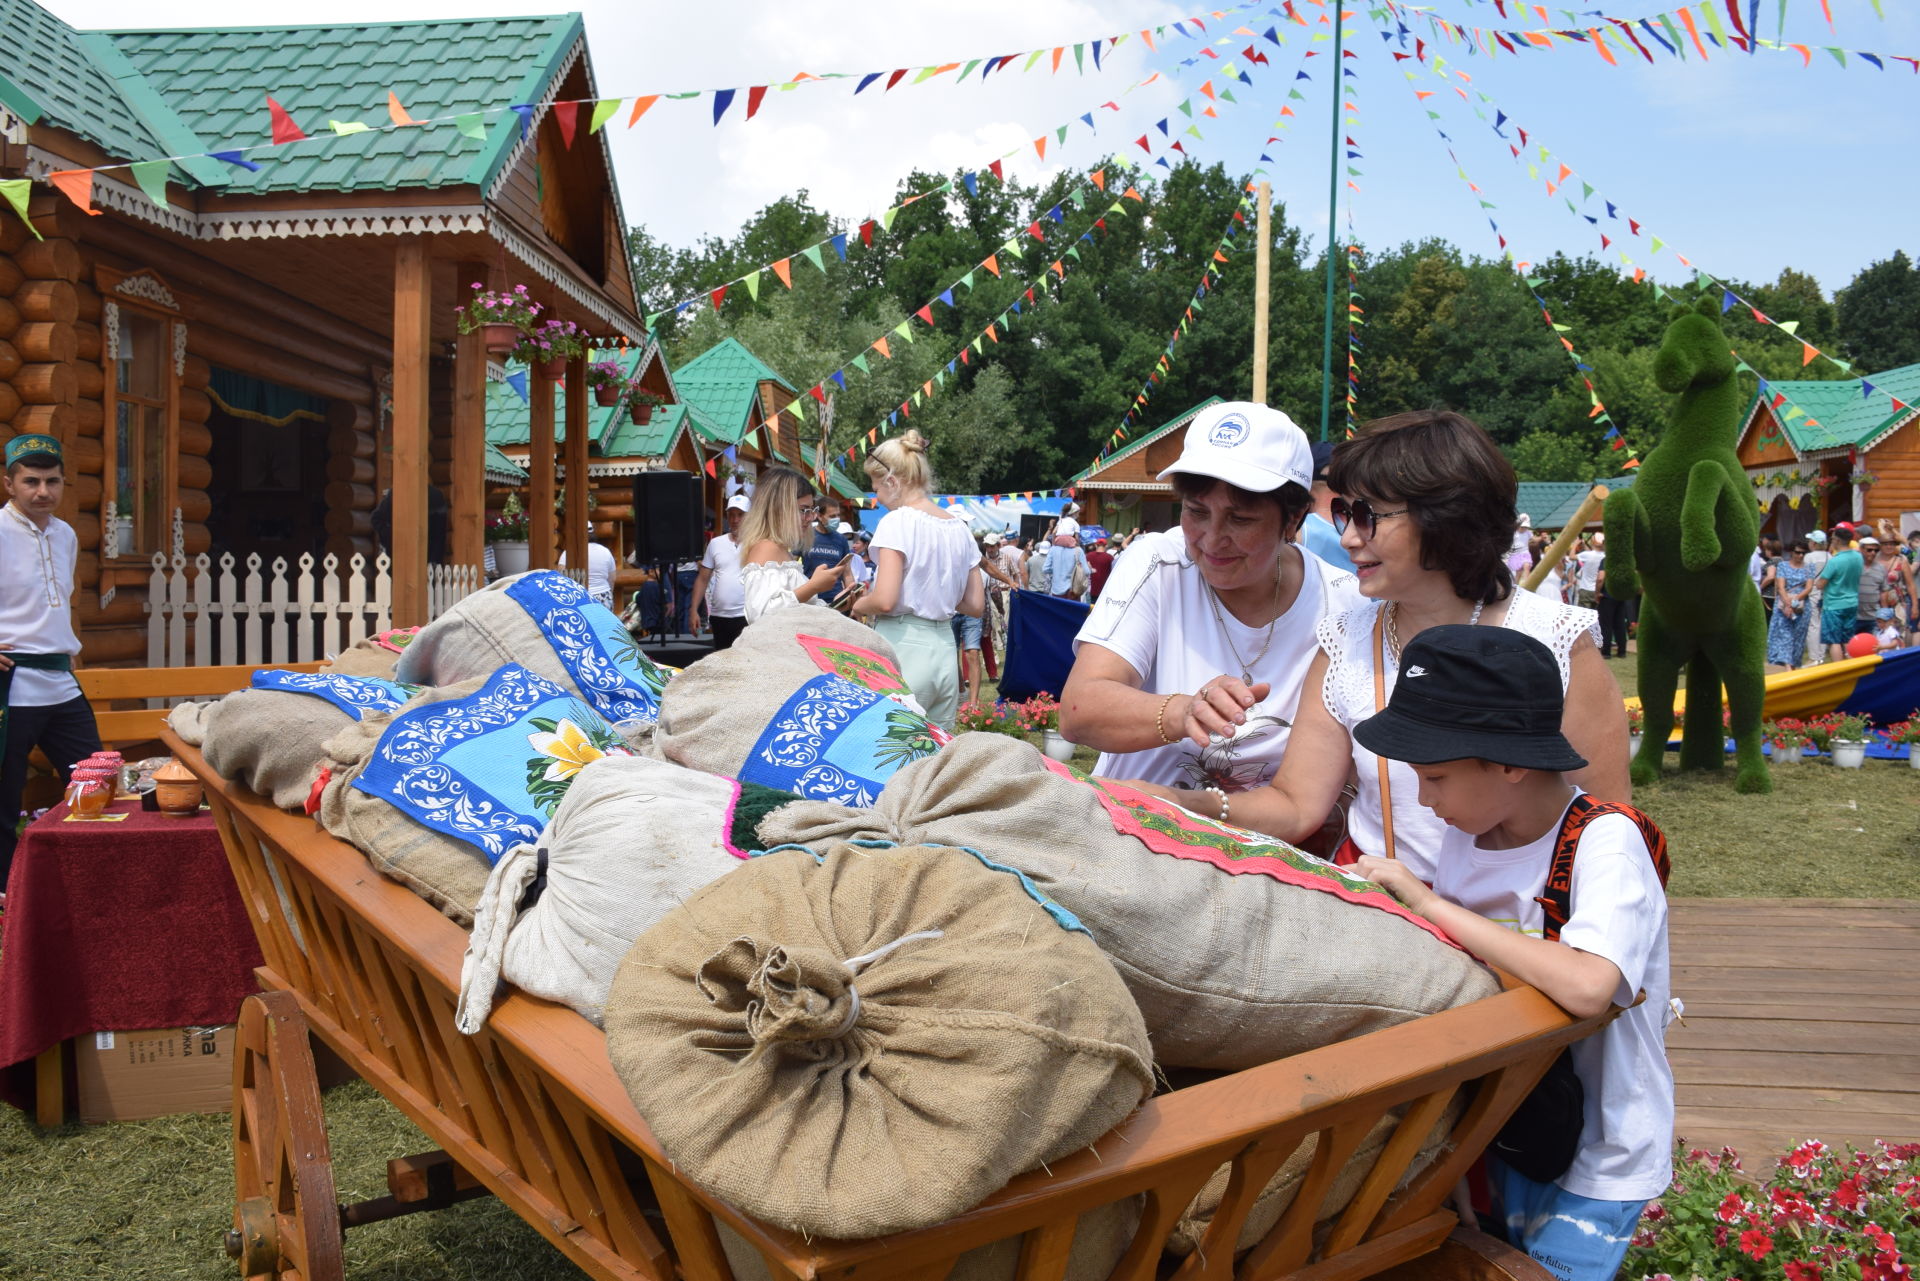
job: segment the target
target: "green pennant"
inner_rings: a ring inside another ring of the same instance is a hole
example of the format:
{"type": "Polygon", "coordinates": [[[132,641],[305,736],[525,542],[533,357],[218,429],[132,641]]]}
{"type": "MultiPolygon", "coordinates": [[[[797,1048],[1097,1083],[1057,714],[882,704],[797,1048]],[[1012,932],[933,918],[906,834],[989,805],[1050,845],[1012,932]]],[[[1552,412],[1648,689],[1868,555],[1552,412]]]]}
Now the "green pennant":
{"type": "Polygon", "coordinates": [[[915,407],[919,407],[922,403],[923,399],[923,394],[921,390],[917,390],[912,393],[911,402],[915,407]]]}
{"type": "Polygon", "coordinates": [[[1201,298],[1195,298],[1188,305],[1195,310],[1204,310],[1207,302],[1201,298]]]}
{"type": "Polygon", "coordinates": [[[1070,194],[1069,198],[1076,209],[1083,209],[1087,198],[1085,186],[1074,189],[1070,194]]]}
{"type": "Polygon", "coordinates": [[[975,275],[974,271],[969,270],[962,278],[960,282],[961,286],[970,290],[974,288],[975,275]]]}
{"type": "Polygon", "coordinates": [[[1530,180],[1538,180],[1540,176],[1540,172],[1537,164],[1529,163],[1527,167],[1528,176],[1530,180]]]}
{"type": "Polygon", "coordinates": [[[920,84],[933,77],[937,72],[937,67],[933,66],[929,66],[921,69],[911,83],[915,85],[920,84]]]}
{"type": "Polygon", "coordinates": [[[902,338],[909,343],[914,341],[910,324],[904,320],[894,328],[893,333],[902,338]]]}
{"type": "Polygon", "coordinates": [[[1664,246],[1664,242],[1658,237],[1652,237],[1651,242],[1651,252],[1658,253],[1664,246]]]}
{"type": "Polygon", "coordinates": [[[618,110],[622,104],[622,99],[597,100],[590,121],[589,134],[598,133],[605,124],[618,110]]]}
{"type": "Polygon", "coordinates": [[[816,244],[805,249],[802,256],[824,274],[825,269],[822,256],[822,250],[820,245],[816,244]]]}
{"type": "Polygon", "coordinates": [[[1077,246],[1070,246],[1066,252],[1066,256],[1071,257],[1077,260],[1081,257],[1077,246]]]}
{"type": "Polygon", "coordinates": [[[980,63],[982,59],[972,59],[967,62],[957,78],[957,81],[963,82],[980,63]]]}
{"type": "Polygon", "coordinates": [[[1038,61],[1047,51],[1044,49],[1036,49],[1030,55],[1027,61],[1023,67],[1023,72],[1030,72],[1038,61]]]}
{"type": "Polygon", "coordinates": [[[1589,183],[1584,180],[1582,181],[1583,193],[1583,202],[1588,199],[1594,194],[1595,188],[1589,183]]]}
{"type": "Polygon", "coordinates": [[[369,127],[365,123],[356,121],[344,122],[330,119],[328,123],[331,130],[335,135],[345,135],[369,132],[369,127]]]}
{"type": "Polygon", "coordinates": [[[1800,321],[1776,322],[1777,327],[1787,334],[1792,335],[1796,334],[1800,321]]]}
{"type": "Polygon", "coordinates": [[[1668,14],[1662,13],[1657,16],[1667,34],[1673,47],[1682,61],[1686,60],[1683,44],[1683,39],[1676,25],[1668,14]]]}
{"type": "Polygon", "coordinates": [[[1192,117],[1193,111],[1190,98],[1179,103],[1177,109],[1190,118],[1192,117]]]}
{"type": "Polygon", "coordinates": [[[864,353],[856,355],[850,363],[855,368],[864,374],[870,374],[869,364],[864,353]]]}
{"type": "Polygon", "coordinates": [[[1362,171],[1352,166],[1347,166],[1346,171],[1349,176],[1357,177],[1362,176],[1362,171]]]}
{"type": "Polygon", "coordinates": [[[1069,126],[1062,125],[1056,131],[1057,142],[1064,144],[1067,137],[1069,126]]]}
{"type": "Polygon", "coordinates": [[[1076,43],[1073,48],[1077,74],[1084,74],[1085,47],[1083,43],[1076,43]]]}
{"type": "Polygon", "coordinates": [[[1223,88],[1220,92],[1220,97],[1225,101],[1238,105],[1237,100],[1233,95],[1231,89],[1227,88],[1223,88]]]}
{"type": "Polygon", "coordinates": [[[1852,366],[1850,361],[1840,358],[1821,353],[1827,359],[1834,365],[1846,372],[1851,372],[1852,366]]]}
{"type": "Polygon", "coordinates": [[[481,141],[485,141],[486,133],[483,114],[478,112],[458,114],[455,118],[456,127],[462,135],[481,141]]]}
{"type": "Polygon", "coordinates": [[[892,224],[900,211],[898,206],[889,207],[879,218],[883,229],[890,231],[892,224]]]}
{"type": "Polygon", "coordinates": [[[131,174],[142,190],[153,203],[164,208],[168,205],[165,188],[169,164],[168,160],[150,160],[136,163],[130,166],[131,174]]]}
{"type": "Polygon", "coordinates": [[[21,178],[10,180],[0,181],[0,194],[15,210],[37,239],[45,239],[33,225],[28,216],[28,210],[32,183],[30,179],[21,178]]]}
{"type": "Polygon", "coordinates": [[[1107,213],[1125,213],[1126,209],[1121,201],[1116,201],[1109,205],[1107,213]]]}
{"type": "Polygon", "coordinates": [[[1290,99],[1304,100],[1305,96],[1303,92],[1296,88],[1289,90],[1288,97],[1290,99]]]}
{"type": "Polygon", "coordinates": [[[675,93],[671,93],[664,95],[670,100],[683,100],[701,97],[706,91],[695,90],[675,93]]]}
{"type": "Polygon", "coordinates": [[[743,278],[751,299],[757,302],[759,291],[759,285],[761,274],[761,269],[756,269],[743,278]]]}
{"type": "Polygon", "coordinates": [[[1200,140],[1204,140],[1197,124],[1189,126],[1184,132],[1200,140]]]}
{"type": "Polygon", "coordinates": [[[1826,52],[1833,56],[1840,66],[1844,67],[1846,63],[1845,51],[1837,47],[1826,47],[1826,52]]]}
{"type": "Polygon", "coordinates": [[[981,353],[983,350],[983,339],[977,335],[972,341],[971,346],[976,353],[981,353]]]}

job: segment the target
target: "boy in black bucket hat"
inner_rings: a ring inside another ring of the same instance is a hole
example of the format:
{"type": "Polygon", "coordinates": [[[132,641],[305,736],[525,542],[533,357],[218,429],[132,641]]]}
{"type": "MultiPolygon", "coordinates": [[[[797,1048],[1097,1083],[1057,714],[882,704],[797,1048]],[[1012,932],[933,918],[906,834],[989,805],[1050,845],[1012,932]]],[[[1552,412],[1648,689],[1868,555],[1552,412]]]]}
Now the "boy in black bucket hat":
{"type": "Polygon", "coordinates": [[[1586,765],[1561,733],[1563,694],[1556,662],[1545,645],[1512,629],[1454,625],[1428,629],[1408,644],[1388,707],[1355,727],[1355,739],[1381,757],[1408,762],[1420,779],[1419,800],[1447,823],[1431,888],[1394,860],[1363,856],[1357,868],[1484,960],[1531,984],[1578,1017],[1624,1007],[1612,1024],[1573,1046],[1489,1149],[1489,1181],[1510,1240],[1566,1281],[1601,1281],[1616,1275],[1646,1201],[1665,1192],[1671,1177],[1673,1085],[1663,1046],[1669,1011],[1665,840],[1649,818],[1628,806],[1596,802],[1563,776],[1586,765]]]}

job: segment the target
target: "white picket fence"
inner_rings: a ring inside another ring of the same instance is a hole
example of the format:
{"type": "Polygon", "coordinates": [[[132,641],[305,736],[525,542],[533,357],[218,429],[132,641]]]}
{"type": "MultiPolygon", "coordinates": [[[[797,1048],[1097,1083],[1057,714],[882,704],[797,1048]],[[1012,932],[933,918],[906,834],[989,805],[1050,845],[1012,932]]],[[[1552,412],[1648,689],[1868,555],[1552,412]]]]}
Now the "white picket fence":
{"type": "MultiPolygon", "coordinates": [[[[237,560],[230,552],[214,561],[206,555],[154,554],[147,601],[149,667],[301,663],[327,659],[367,637],[392,629],[390,559],[382,552],[371,562],[356,553],[343,563],[335,554],[300,556],[294,568],[281,556],[265,567],[259,554],[249,555],[236,574],[237,560]]],[[[428,619],[432,619],[486,582],[480,566],[432,565],[428,567],[428,619]]]]}

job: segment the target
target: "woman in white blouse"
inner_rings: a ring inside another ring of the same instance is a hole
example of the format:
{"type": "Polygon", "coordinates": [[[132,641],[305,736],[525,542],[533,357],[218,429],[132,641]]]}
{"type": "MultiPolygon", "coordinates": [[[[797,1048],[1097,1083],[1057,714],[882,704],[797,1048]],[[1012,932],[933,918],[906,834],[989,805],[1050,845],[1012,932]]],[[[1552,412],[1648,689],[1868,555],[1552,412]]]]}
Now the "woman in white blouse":
{"type": "Polygon", "coordinates": [[[986,605],[984,583],[979,567],[980,555],[966,520],[950,515],[930,499],[931,477],[926,457],[926,442],[916,429],[881,443],[865,464],[880,504],[887,508],[871,542],[876,569],[870,590],[852,605],[853,614],[874,617],[874,628],[892,644],[909,688],[934,723],[951,732],[955,727],[960,693],[959,666],[950,620],[957,612],[978,618],[986,605]]]}
{"type": "Polygon", "coordinates": [[[812,601],[847,573],[845,562],[820,566],[810,577],[803,572],[797,549],[803,539],[810,541],[816,501],[813,485],[795,470],[776,466],[762,473],[754,489],[750,508],[740,526],[738,541],[743,550],[740,562],[740,580],[745,599],[744,617],[749,624],[771,610],[812,601]]]}

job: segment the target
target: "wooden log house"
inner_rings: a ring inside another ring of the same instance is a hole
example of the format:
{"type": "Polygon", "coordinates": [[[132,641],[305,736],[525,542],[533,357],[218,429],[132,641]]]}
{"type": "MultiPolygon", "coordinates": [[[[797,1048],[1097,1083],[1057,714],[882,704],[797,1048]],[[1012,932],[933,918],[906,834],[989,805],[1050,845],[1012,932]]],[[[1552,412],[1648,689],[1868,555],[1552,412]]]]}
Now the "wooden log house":
{"type": "MultiPolygon", "coordinates": [[[[429,480],[451,500],[453,563],[482,560],[487,359],[478,335],[457,335],[455,309],[473,284],[526,287],[545,308],[607,342],[644,348],[606,141],[552,102],[594,97],[595,86],[580,15],[218,31],[76,31],[30,0],[0,0],[0,178],[33,178],[29,225],[0,206],[0,436],[45,431],[64,442],[69,480],[64,511],[82,546],[76,609],[88,662],[136,661],[146,653],[143,599],[155,552],[372,553],[375,504],[393,490],[394,619],[401,625],[424,620],[429,480]],[[171,157],[161,206],[121,167],[95,174],[88,211],[43,181],[51,172],[171,157]],[[269,94],[313,137],[269,148],[269,94]],[[389,126],[389,92],[406,118],[429,124],[389,126]],[[373,127],[336,136],[330,120],[373,127]],[[204,153],[242,148],[237,165],[204,153]]],[[[554,380],[531,380],[530,511],[555,511],[554,380]]],[[[567,470],[574,520],[533,522],[534,564],[553,565],[561,549],[585,549],[585,430],[567,436],[579,466],[567,470]]],[[[580,389],[591,353],[569,364],[564,381],[580,389]]]]}
{"type": "Polygon", "coordinates": [[[1844,521],[1890,522],[1902,535],[1920,527],[1920,363],[1866,376],[1876,391],[1864,395],[1860,380],[1772,382],[1767,396],[1756,393],[1743,416],[1737,451],[1763,509],[1763,532],[1785,540],[1844,521]],[[1896,409],[1888,397],[1898,398],[1905,407],[1896,409]]]}

